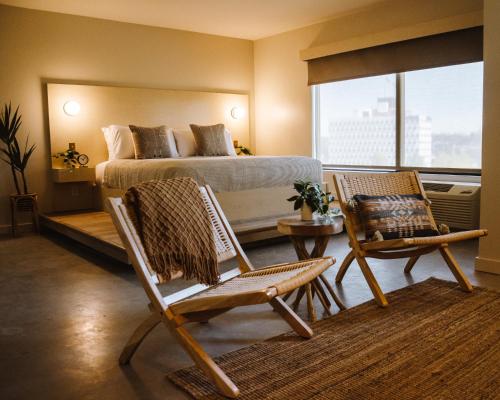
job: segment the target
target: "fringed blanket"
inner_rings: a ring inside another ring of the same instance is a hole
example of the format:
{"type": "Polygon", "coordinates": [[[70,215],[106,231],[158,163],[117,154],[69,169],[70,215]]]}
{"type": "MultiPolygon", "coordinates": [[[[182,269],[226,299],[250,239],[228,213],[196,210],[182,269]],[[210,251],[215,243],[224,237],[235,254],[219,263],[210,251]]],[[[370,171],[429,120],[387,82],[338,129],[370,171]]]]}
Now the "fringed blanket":
{"type": "Polygon", "coordinates": [[[151,267],[158,274],[162,281],[170,279],[173,273],[181,271],[186,279],[196,279],[201,283],[211,285],[217,283],[219,278],[215,240],[213,234],[210,218],[197,183],[192,178],[177,178],[168,180],[160,180],[144,182],[130,188],[125,195],[125,203],[129,210],[133,212],[136,226],[151,267]]]}

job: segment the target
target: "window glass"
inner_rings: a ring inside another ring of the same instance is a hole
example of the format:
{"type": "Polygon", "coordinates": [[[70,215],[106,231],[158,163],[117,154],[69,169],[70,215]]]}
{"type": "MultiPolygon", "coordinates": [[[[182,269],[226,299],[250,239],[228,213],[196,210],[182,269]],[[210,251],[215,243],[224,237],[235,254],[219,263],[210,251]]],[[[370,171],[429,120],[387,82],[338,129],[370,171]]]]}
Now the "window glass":
{"type": "Polygon", "coordinates": [[[317,147],[317,156],[324,164],[354,166],[395,166],[396,124],[395,100],[396,96],[396,81],[395,74],[323,84],[318,86],[317,121],[318,126],[316,139],[317,147]]]}
{"type": "Polygon", "coordinates": [[[405,119],[402,160],[403,166],[414,167],[481,169],[482,106],[483,62],[408,72],[404,73],[404,90],[405,119]]]}

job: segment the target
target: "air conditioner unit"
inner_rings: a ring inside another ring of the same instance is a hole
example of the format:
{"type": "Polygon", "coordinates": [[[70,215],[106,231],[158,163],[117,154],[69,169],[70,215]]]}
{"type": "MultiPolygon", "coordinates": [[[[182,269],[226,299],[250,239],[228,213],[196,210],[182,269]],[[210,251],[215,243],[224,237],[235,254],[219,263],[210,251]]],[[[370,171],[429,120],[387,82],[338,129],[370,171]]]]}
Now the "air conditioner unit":
{"type": "Polygon", "coordinates": [[[435,219],[438,224],[442,223],[447,225],[451,228],[460,229],[477,229],[479,226],[480,186],[476,185],[455,184],[438,182],[423,182],[423,186],[429,199],[432,203],[431,208],[435,219]]]}

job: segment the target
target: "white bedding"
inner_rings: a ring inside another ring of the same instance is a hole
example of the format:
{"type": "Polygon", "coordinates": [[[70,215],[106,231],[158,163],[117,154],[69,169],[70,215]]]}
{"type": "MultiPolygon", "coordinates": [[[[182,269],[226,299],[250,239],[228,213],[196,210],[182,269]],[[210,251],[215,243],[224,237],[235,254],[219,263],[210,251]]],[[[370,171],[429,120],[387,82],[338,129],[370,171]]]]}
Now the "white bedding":
{"type": "Polygon", "coordinates": [[[135,184],[148,180],[187,176],[194,178],[198,183],[210,185],[215,192],[231,192],[263,188],[291,186],[296,179],[308,179],[318,183],[322,182],[322,170],[320,161],[309,157],[291,156],[287,157],[273,156],[239,156],[237,157],[193,157],[138,160],[133,159],[113,160],[96,165],[97,181],[108,188],[126,189],[135,184]]]}

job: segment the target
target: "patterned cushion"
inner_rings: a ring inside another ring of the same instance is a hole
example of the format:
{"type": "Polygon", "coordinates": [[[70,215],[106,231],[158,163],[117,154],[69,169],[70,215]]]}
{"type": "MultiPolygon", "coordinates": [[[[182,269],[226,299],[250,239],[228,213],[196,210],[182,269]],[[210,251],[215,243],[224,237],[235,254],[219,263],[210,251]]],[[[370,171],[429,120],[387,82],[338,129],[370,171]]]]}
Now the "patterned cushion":
{"type": "Polygon", "coordinates": [[[375,232],[379,231],[384,239],[393,239],[411,237],[434,236],[440,234],[432,224],[427,212],[424,198],[419,195],[400,195],[378,196],[357,195],[353,196],[359,211],[360,221],[363,223],[367,240],[373,239],[375,232]]]}
{"type": "Polygon", "coordinates": [[[226,142],[225,128],[224,124],[220,124],[208,126],[202,126],[191,124],[190,126],[194,136],[197,148],[197,154],[203,156],[228,156],[229,154],[226,142]]]}
{"type": "Polygon", "coordinates": [[[129,125],[130,131],[131,129],[135,153],[135,159],[167,158],[178,157],[173,131],[165,126],[153,127],[141,127],[133,125],[129,125]]]}

